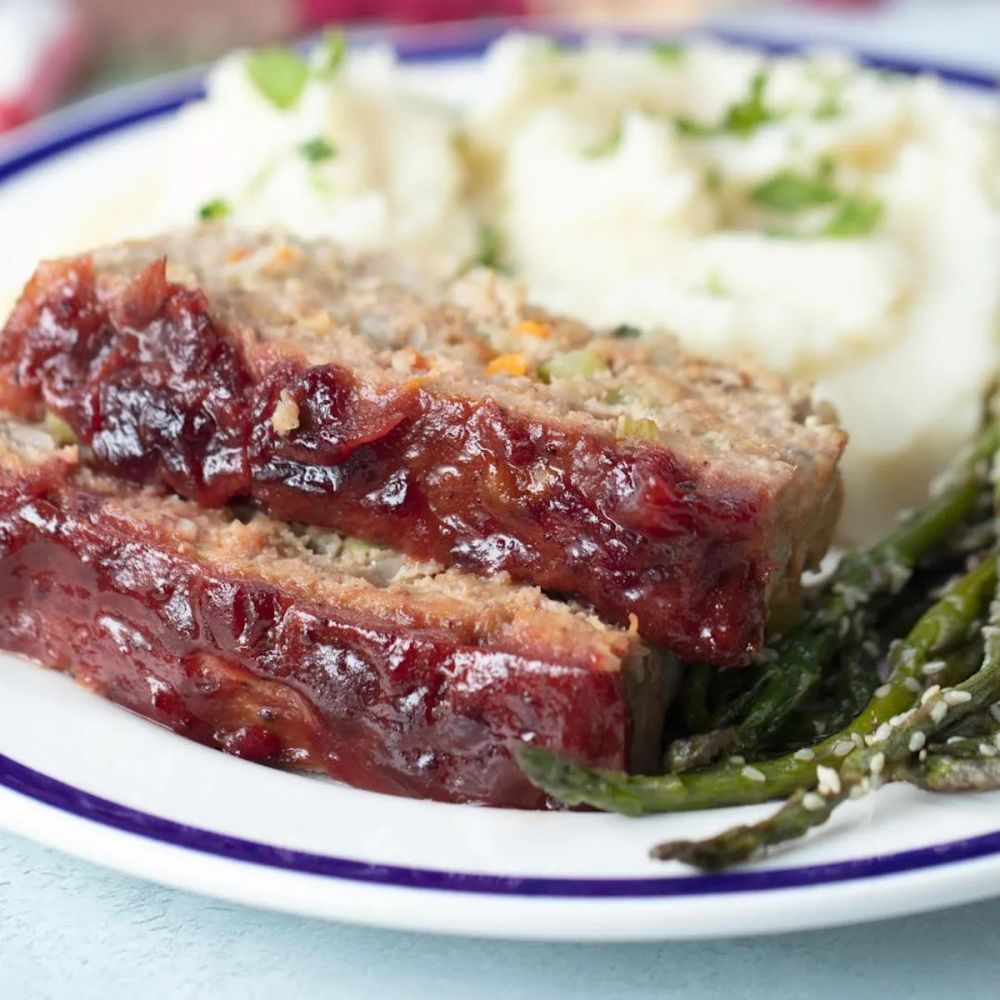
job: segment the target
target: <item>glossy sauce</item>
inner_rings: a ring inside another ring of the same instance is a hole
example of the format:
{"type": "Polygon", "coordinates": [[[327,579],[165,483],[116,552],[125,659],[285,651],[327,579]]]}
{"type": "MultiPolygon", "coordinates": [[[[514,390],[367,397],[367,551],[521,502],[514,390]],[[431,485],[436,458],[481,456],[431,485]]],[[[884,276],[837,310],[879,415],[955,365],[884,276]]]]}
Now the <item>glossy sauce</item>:
{"type": "Polygon", "coordinates": [[[236,497],[253,497],[278,517],[318,524],[479,573],[503,570],[552,592],[581,597],[612,621],[625,625],[634,612],[643,636],[688,658],[730,666],[745,663],[762,642],[770,572],[766,500],[733,480],[706,487],[699,469],[687,467],[664,450],[530,419],[491,400],[450,397],[419,377],[408,383],[370,385],[339,365],[309,366],[303,358],[243,340],[215,321],[204,294],[167,282],[162,260],[127,282],[97,282],[88,260],[40,267],[0,339],[0,404],[36,419],[47,409],[61,416],[92,449],[96,465],[136,482],[162,484],[203,505],[218,505],[236,497]],[[298,409],[298,428],[280,434],[271,423],[279,399],[291,400],[298,409]]]}
{"type": "Polygon", "coordinates": [[[108,510],[107,498],[76,485],[64,465],[54,462],[29,476],[0,473],[0,645],[67,672],[98,693],[186,736],[245,758],[323,772],[363,789],[449,801],[527,808],[544,806],[544,796],[527,781],[509,754],[512,744],[528,738],[594,766],[625,767],[629,723],[621,674],[553,660],[531,659],[495,645],[477,645],[464,631],[402,626],[355,607],[332,607],[249,575],[224,572],[161,536],[155,525],[108,510]]]}

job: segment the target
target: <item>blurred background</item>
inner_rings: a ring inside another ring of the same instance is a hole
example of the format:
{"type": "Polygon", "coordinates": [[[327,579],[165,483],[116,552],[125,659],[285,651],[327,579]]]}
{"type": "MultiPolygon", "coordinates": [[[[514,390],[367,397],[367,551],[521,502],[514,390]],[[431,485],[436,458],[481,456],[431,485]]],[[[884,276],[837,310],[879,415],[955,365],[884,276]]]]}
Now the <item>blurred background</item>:
{"type": "Polygon", "coordinates": [[[813,34],[864,18],[875,32],[895,32],[899,27],[937,37],[944,22],[954,32],[958,23],[976,21],[980,37],[986,25],[980,16],[984,10],[999,15],[993,23],[1000,27],[999,0],[171,0],[168,4],[129,0],[0,0],[0,131],[11,128],[67,100],[119,83],[210,59],[233,47],[292,38],[332,22],[351,27],[439,22],[492,17],[539,17],[612,23],[688,27],[719,18],[742,27],[801,28],[813,34]]]}

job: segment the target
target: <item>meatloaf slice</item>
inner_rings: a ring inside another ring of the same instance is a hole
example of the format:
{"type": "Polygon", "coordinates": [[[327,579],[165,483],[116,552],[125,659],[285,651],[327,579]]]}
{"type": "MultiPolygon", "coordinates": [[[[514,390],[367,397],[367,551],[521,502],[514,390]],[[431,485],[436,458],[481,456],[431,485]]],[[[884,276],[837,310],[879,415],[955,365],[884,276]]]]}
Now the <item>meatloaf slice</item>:
{"type": "Polygon", "coordinates": [[[0,338],[0,403],[36,420],[47,408],[69,423],[101,468],[140,483],[162,484],[206,506],[250,495],[279,517],[321,525],[484,574],[501,570],[553,592],[580,596],[610,620],[623,624],[635,614],[641,634],[688,657],[726,665],[743,664],[761,644],[769,604],[793,591],[803,568],[816,562],[827,544],[839,506],[838,460],[845,437],[807,397],[762,370],[716,364],[647,345],[627,328],[607,337],[525,305],[516,286],[485,270],[439,282],[387,257],[350,258],[333,245],[205,227],[40,266],[0,338]]]}
{"type": "Polygon", "coordinates": [[[187,501],[115,481],[80,466],[75,446],[59,450],[46,432],[8,421],[0,424],[0,647],[28,655],[139,713],[198,741],[247,757],[326,773],[361,788],[397,794],[514,807],[539,807],[544,800],[511,759],[510,746],[523,739],[549,746],[595,765],[653,767],[659,752],[666,694],[674,668],[661,656],[653,657],[634,634],[606,626],[589,614],[547,598],[535,588],[463,575],[313,529],[294,531],[258,512],[242,520],[228,510],[204,510],[187,501]]]}

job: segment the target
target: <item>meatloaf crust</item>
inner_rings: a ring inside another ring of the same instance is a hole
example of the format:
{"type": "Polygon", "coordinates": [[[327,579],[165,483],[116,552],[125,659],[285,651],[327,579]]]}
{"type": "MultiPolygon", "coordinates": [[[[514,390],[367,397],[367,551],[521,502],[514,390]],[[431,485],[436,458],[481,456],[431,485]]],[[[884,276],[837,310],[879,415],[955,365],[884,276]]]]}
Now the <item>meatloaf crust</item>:
{"type": "Polygon", "coordinates": [[[825,550],[839,506],[838,460],[845,439],[828,415],[766,371],[708,363],[625,336],[604,336],[526,306],[515,287],[487,271],[435,282],[389,258],[349,258],[333,246],[208,226],[39,267],[0,339],[0,404],[35,420],[48,409],[69,423],[101,468],[137,482],[164,485],[206,506],[250,495],[279,517],[323,525],[482,574],[502,571],[552,592],[580,596],[610,620],[624,625],[635,614],[641,635],[690,658],[726,665],[744,664],[762,643],[769,604],[784,597],[825,550]]]}
{"type": "Polygon", "coordinates": [[[631,763],[648,769],[657,757],[669,671],[630,633],[605,626],[583,611],[552,601],[533,588],[466,576],[313,530],[294,531],[256,512],[247,519],[111,480],[81,467],[75,446],[58,450],[44,432],[8,421],[0,424],[0,647],[33,657],[113,700],[190,738],[250,759],[326,773],[362,789],[442,800],[531,808],[545,801],[511,759],[511,744],[528,739],[598,766],[621,767],[631,763]]]}

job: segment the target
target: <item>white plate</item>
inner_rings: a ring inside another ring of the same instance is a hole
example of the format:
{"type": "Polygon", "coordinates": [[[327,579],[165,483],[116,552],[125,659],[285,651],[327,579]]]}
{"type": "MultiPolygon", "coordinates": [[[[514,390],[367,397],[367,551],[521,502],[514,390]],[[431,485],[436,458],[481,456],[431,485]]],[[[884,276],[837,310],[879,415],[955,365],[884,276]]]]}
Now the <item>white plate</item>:
{"type": "MultiPolygon", "coordinates": [[[[0,653],[0,825],[43,842],[145,878],[241,902],[308,915],[398,928],[513,938],[611,940],[677,938],[759,933],[847,923],[978,899],[1000,891],[1000,794],[943,798],[896,786],[841,809],[828,828],[757,865],[724,875],[704,876],[647,859],[647,848],[659,839],[704,834],[763,814],[767,807],[631,820],[600,814],[518,812],[436,804],[382,796],[242,762],[185,741],[86,693],[66,678],[0,653]]],[[[173,107],[197,92],[197,83],[184,77],[119,94],[42,123],[0,154],[0,230],[3,281],[21,281],[40,255],[60,246],[84,205],[124,182],[150,155],[173,107]]],[[[454,31],[420,36],[426,72],[452,84],[466,60],[486,42],[484,35],[454,31]]],[[[953,83],[982,90],[992,85],[974,74],[948,72],[953,83]]]]}

